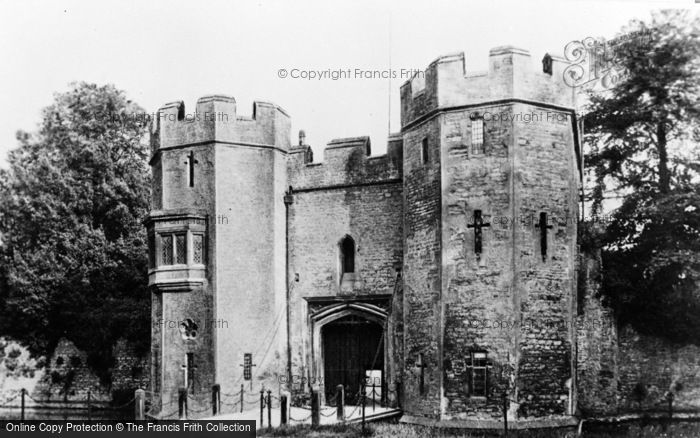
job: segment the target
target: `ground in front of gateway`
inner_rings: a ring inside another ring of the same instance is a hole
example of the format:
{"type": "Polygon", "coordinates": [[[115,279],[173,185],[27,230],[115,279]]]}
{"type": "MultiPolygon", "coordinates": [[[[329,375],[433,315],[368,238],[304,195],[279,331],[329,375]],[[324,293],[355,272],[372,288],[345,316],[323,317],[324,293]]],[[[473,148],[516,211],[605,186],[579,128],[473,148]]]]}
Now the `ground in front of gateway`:
{"type": "MultiPolygon", "coordinates": [[[[364,435],[360,424],[322,426],[315,429],[307,425],[292,426],[268,431],[264,429],[258,431],[258,437],[323,438],[358,438],[362,437],[381,438],[489,438],[504,437],[503,431],[497,432],[469,432],[462,430],[439,429],[428,427],[404,424],[393,422],[367,424],[364,435]]],[[[674,422],[668,423],[658,422],[643,424],[639,422],[631,422],[623,424],[585,427],[580,437],[586,438],[655,438],[659,437],[686,438],[700,438],[700,422],[674,422]]],[[[577,429],[539,430],[512,430],[507,433],[509,438],[578,438],[577,429]]]]}

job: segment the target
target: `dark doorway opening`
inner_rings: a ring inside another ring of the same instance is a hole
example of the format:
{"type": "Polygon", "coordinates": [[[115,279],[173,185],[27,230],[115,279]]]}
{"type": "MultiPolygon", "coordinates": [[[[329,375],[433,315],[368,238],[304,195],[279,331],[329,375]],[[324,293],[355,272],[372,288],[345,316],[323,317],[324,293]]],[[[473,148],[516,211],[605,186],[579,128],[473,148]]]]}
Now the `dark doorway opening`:
{"type": "Polygon", "coordinates": [[[323,343],[324,377],[324,383],[326,404],[332,404],[335,399],[337,385],[342,384],[345,389],[345,403],[354,405],[358,404],[359,394],[363,379],[370,376],[374,377],[366,384],[375,383],[377,392],[383,388],[384,371],[384,344],[382,336],[383,327],[379,323],[352,315],[341,318],[322,327],[321,331],[323,343]]]}

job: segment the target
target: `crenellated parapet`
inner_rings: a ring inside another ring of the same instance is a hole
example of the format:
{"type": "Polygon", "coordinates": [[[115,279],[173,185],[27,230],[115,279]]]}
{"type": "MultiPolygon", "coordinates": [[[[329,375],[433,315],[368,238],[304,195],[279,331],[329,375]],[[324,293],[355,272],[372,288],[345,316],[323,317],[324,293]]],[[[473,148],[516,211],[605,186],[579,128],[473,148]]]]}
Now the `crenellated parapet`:
{"type": "Polygon", "coordinates": [[[252,117],[242,117],[237,115],[236,100],[232,97],[221,95],[204,96],[198,100],[194,111],[188,111],[182,101],[171,102],[160,108],[151,128],[151,145],[154,156],[158,150],[185,145],[194,145],[214,142],[246,145],[275,147],[286,152],[289,148],[290,117],[281,107],[271,103],[257,101],[253,103],[252,117]]]}
{"type": "Polygon", "coordinates": [[[404,83],[401,88],[401,125],[404,127],[439,110],[447,110],[451,108],[517,99],[569,108],[573,108],[573,91],[564,81],[564,69],[570,64],[565,59],[546,53],[539,68],[535,66],[528,51],[510,46],[502,46],[490,50],[488,72],[466,72],[465,67],[465,54],[461,53],[443,56],[433,61],[425,71],[417,73],[412,79],[404,83]]]}
{"type": "Polygon", "coordinates": [[[290,150],[288,167],[289,183],[295,191],[301,189],[308,189],[352,185],[362,185],[400,180],[402,172],[402,164],[403,144],[401,135],[395,134],[388,138],[387,154],[379,156],[371,156],[371,143],[369,137],[358,137],[335,139],[330,142],[324,150],[322,162],[313,162],[313,155],[309,146],[300,141],[299,145],[290,150]]]}

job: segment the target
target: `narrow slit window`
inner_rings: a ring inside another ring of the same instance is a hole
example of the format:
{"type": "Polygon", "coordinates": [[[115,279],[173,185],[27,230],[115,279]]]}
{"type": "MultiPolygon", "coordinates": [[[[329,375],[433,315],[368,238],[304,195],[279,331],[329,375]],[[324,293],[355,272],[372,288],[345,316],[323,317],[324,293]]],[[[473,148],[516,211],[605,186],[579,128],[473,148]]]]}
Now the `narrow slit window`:
{"type": "Polygon", "coordinates": [[[487,352],[471,352],[471,370],[472,396],[483,397],[487,395],[487,352]]]}
{"type": "Polygon", "coordinates": [[[422,141],[421,148],[421,156],[422,164],[427,164],[429,161],[429,147],[428,138],[424,138],[422,141]]]}
{"type": "Polygon", "coordinates": [[[342,269],[343,273],[355,273],[355,243],[351,236],[346,236],[341,243],[341,255],[342,269]]]}
{"type": "Polygon", "coordinates": [[[476,117],[471,120],[471,135],[472,153],[475,154],[484,152],[484,140],[483,135],[484,121],[482,117],[476,117]]]}
{"type": "Polygon", "coordinates": [[[161,238],[161,265],[173,265],[173,235],[162,235],[161,238]]]}

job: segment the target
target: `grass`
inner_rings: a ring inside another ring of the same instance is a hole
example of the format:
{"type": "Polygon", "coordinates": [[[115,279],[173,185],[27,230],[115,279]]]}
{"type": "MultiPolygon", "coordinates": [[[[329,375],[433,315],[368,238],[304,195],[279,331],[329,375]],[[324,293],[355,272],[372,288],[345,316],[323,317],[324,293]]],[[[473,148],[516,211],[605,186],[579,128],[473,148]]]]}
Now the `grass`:
{"type": "MultiPolygon", "coordinates": [[[[457,429],[440,429],[421,426],[387,422],[367,424],[364,435],[359,424],[325,426],[313,428],[308,425],[291,426],[270,431],[258,431],[258,437],[323,438],[494,438],[503,436],[502,432],[489,432],[469,431],[457,429]]],[[[658,438],[670,437],[677,438],[695,438],[700,437],[700,423],[690,422],[676,422],[669,424],[665,424],[658,422],[647,424],[637,423],[620,424],[613,426],[609,425],[590,427],[581,436],[585,438],[658,438]]],[[[526,431],[509,431],[508,438],[577,438],[576,430],[570,429],[539,429],[526,431]]]]}

